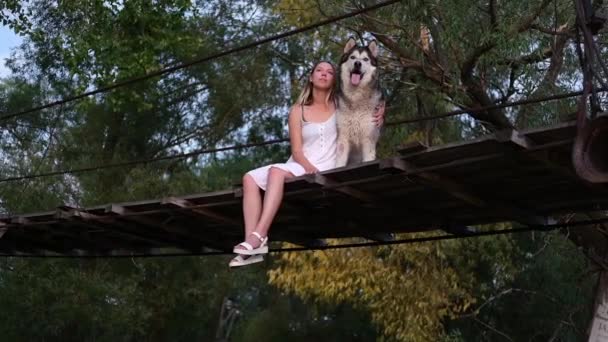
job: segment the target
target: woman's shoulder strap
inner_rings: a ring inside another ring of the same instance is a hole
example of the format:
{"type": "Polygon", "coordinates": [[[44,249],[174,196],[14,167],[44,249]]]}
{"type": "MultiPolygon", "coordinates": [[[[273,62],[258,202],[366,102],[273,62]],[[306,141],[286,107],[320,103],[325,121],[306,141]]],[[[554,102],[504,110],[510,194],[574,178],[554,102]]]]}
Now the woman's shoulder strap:
{"type": "Polygon", "coordinates": [[[302,103],[300,104],[301,108],[301,121],[303,122],[307,122],[304,115],[304,104],[302,103]]]}

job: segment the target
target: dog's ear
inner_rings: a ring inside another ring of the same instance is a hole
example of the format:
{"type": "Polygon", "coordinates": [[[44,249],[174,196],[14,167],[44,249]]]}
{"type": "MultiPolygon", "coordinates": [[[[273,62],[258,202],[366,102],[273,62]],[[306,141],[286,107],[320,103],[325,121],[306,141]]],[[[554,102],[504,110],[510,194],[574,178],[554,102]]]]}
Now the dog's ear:
{"type": "Polygon", "coordinates": [[[352,37],[350,37],[347,42],[344,48],[344,51],[342,52],[346,53],[349,52],[352,48],[356,46],[356,42],[354,38],[352,37]]]}
{"type": "Polygon", "coordinates": [[[371,53],[374,58],[377,58],[378,54],[378,45],[376,40],[374,38],[368,45],[368,47],[371,53]]]}

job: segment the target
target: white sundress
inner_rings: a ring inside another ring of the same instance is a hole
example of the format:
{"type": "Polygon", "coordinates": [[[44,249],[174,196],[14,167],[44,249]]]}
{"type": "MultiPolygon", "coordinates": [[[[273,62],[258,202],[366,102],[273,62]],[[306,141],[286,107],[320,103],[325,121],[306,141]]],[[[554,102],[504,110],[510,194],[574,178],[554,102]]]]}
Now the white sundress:
{"type": "MultiPolygon", "coordinates": [[[[301,117],[303,148],[303,152],[305,156],[319,171],[323,171],[331,169],[335,167],[336,157],[337,135],[336,113],[334,112],[326,121],[318,123],[316,122],[304,121],[303,113],[301,117]]],[[[261,189],[266,190],[267,182],[270,168],[275,167],[289,172],[296,176],[300,176],[305,174],[305,169],[290,156],[287,162],[268,165],[247,172],[261,189]]]]}

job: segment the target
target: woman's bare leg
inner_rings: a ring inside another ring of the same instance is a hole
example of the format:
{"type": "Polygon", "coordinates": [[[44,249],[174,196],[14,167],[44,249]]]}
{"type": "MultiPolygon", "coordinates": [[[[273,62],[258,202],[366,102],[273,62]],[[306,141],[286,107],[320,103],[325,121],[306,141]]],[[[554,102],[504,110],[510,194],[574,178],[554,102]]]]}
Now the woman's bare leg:
{"type": "Polygon", "coordinates": [[[270,169],[266,193],[264,197],[262,213],[255,229],[262,237],[266,236],[274,218],[281,204],[284,193],[284,185],[286,180],[295,177],[292,173],[274,167],[270,169]]]}
{"type": "MultiPolygon", "coordinates": [[[[248,238],[255,229],[260,217],[262,209],[262,201],[260,189],[252,176],[246,173],[243,177],[243,215],[245,227],[244,241],[250,241],[248,238]]],[[[236,249],[244,249],[246,248],[237,244],[236,249]]]]}
{"type": "MultiPolygon", "coordinates": [[[[259,247],[261,242],[258,238],[251,234],[254,230],[262,236],[266,236],[273,219],[277,212],[282,201],[285,180],[294,177],[292,173],[283,170],[279,168],[271,167],[268,174],[267,188],[264,197],[262,206],[261,196],[257,185],[251,176],[245,175],[243,179],[243,209],[245,225],[245,241],[255,248],[259,247]]],[[[246,249],[242,246],[237,246],[237,249],[246,249]]]]}
{"type": "Polygon", "coordinates": [[[251,234],[255,229],[260,217],[262,209],[262,199],[260,189],[251,175],[245,174],[243,178],[243,212],[245,228],[245,238],[251,234]]]}

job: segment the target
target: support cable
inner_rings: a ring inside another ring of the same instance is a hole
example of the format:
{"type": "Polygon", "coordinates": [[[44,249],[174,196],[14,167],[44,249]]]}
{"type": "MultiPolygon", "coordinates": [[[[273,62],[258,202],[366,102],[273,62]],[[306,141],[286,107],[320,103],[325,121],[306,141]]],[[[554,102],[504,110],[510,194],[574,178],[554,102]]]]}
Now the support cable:
{"type": "MultiPolygon", "coordinates": [[[[488,236],[502,235],[538,231],[548,232],[559,229],[575,227],[582,227],[581,229],[608,222],[608,217],[598,219],[594,219],[544,225],[532,225],[525,227],[496,230],[472,233],[464,235],[443,235],[415,238],[403,239],[391,241],[373,241],[369,242],[307,247],[271,248],[270,253],[302,252],[307,251],[345,249],[397,245],[464,239],[488,236]]],[[[230,255],[235,254],[231,251],[205,251],[201,252],[181,253],[170,253],[152,254],[148,253],[136,254],[114,255],[30,255],[14,253],[0,253],[0,257],[37,258],[78,258],[82,259],[101,258],[145,258],[168,257],[202,256],[223,255],[230,255]]]]}
{"type": "MultiPolygon", "coordinates": [[[[278,138],[256,143],[241,144],[209,149],[200,149],[187,153],[173,155],[153,158],[142,159],[101,165],[41,173],[10,177],[0,179],[0,183],[45,177],[69,174],[76,174],[101,170],[105,169],[130,166],[140,164],[144,164],[168,160],[183,159],[199,155],[234,150],[263,146],[281,143],[289,142],[289,138],[278,138]]],[[[522,100],[484,107],[455,110],[439,115],[400,120],[389,122],[385,124],[388,127],[404,124],[440,119],[474,112],[480,112],[489,110],[544,102],[583,95],[583,90],[574,92],[558,94],[546,97],[522,100]]],[[[596,91],[605,93],[608,89],[601,88],[596,91]]]]}

